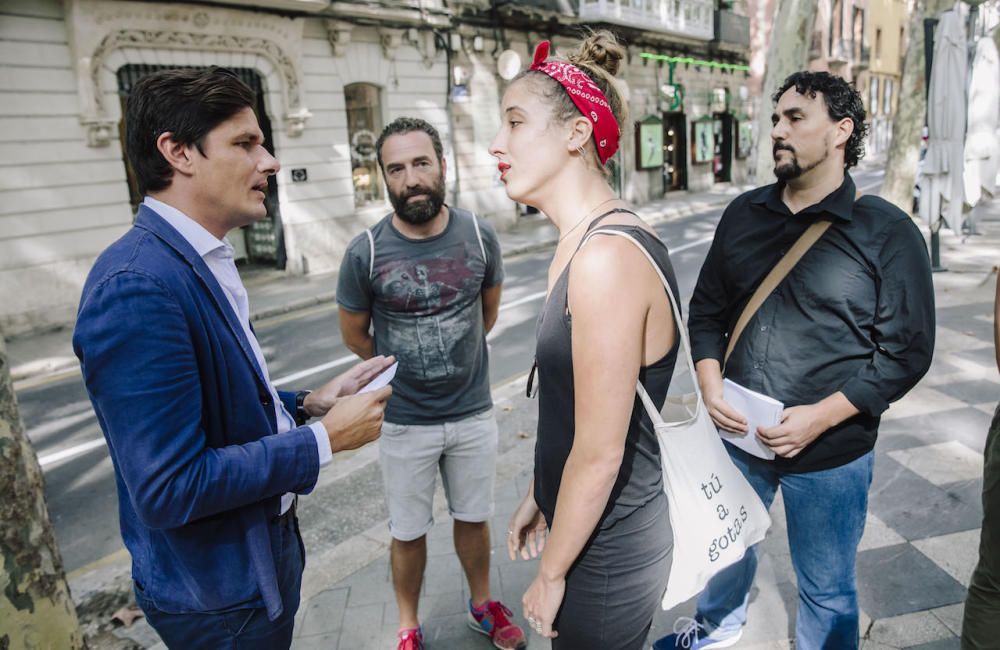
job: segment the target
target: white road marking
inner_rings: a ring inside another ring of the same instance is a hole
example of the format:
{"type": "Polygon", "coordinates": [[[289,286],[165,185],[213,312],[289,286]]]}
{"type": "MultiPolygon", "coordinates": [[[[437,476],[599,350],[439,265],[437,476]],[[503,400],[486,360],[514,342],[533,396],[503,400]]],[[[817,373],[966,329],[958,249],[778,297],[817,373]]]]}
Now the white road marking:
{"type": "Polygon", "coordinates": [[[547,291],[540,291],[523,297],[510,302],[501,304],[500,308],[500,312],[540,299],[545,297],[547,291]]]}
{"type": "Polygon", "coordinates": [[[92,440],[60,451],[42,455],[38,457],[39,464],[43,469],[49,466],[64,460],[78,456],[91,450],[106,445],[104,437],[98,439],[92,440]]]}
{"type": "Polygon", "coordinates": [[[272,380],[272,384],[276,387],[293,382],[320,372],[342,366],[355,361],[360,361],[360,358],[353,354],[351,354],[307,369],[272,380]]]}
{"type": "Polygon", "coordinates": [[[702,239],[687,243],[677,247],[670,247],[668,244],[668,250],[670,254],[675,254],[710,242],[714,239],[714,235],[711,237],[707,237],[702,239]]]}

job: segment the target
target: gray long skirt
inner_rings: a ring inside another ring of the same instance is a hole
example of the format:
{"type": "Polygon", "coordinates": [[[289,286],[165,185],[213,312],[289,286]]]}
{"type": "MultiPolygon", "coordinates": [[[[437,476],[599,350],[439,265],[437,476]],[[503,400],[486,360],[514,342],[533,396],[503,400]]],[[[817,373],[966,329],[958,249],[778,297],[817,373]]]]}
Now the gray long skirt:
{"type": "Polygon", "coordinates": [[[554,626],[558,634],[550,646],[555,650],[641,650],[666,587],[672,546],[666,496],[661,492],[656,498],[606,529],[601,531],[593,538],[567,574],[565,597],[554,626]]]}

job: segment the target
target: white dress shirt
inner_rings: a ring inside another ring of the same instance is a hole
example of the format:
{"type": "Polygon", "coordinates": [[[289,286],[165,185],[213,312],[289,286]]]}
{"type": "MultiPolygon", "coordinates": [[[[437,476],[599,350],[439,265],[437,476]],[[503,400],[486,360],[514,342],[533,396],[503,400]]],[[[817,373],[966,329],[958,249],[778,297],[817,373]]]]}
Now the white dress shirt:
{"type": "MultiPolygon", "coordinates": [[[[146,196],[143,201],[144,205],[153,210],[173,227],[194,249],[206,264],[221,287],[244,332],[269,389],[274,406],[278,433],[283,433],[295,428],[295,420],[284,407],[270,379],[262,350],[250,326],[248,297],[237,270],[234,259],[234,247],[226,240],[219,240],[202,226],[179,210],[153,198],[146,196]]],[[[319,456],[319,466],[323,467],[332,461],[332,451],[327,430],[320,420],[309,425],[315,437],[319,456]]],[[[294,493],[282,494],[280,511],[283,515],[294,503],[294,493]]]]}

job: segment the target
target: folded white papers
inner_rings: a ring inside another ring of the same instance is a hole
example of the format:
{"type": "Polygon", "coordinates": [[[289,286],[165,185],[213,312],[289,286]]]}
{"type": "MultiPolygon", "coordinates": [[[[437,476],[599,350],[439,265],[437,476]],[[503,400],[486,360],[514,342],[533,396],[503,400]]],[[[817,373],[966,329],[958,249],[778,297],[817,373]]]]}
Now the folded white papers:
{"type": "Polygon", "coordinates": [[[720,436],[726,441],[755,456],[771,461],[775,456],[775,452],[761,442],[756,433],[758,427],[769,427],[779,424],[784,407],[782,403],[768,396],[748,389],[728,379],[723,380],[724,399],[727,403],[744,416],[748,423],[748,431],[745,435],[719,429],[720,436]]]}
{"type": "Polygon", "coordinates": [[[398,361],[397,361],[373,379],[365,386],[358,391],[358,394],[367,393],[381,388],[389,384],[395,376],[398,366],[398,361]]]}

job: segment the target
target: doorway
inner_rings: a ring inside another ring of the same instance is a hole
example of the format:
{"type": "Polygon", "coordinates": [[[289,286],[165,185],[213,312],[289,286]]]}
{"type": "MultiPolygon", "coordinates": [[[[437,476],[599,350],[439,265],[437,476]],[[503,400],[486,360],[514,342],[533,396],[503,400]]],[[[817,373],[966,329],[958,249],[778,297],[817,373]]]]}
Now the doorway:
{"type": "Polygon", "coordinates": [[[714,150],[713,165],[714,179],[715,183],[730,182],[732,178],[733,142],[734,119],[730,112],[714,113],[713,129],[714,133],[714,150]]]}
{"type": "Polygon", "coordinates": [[[664,192],[687,189],[687,166],[686,117],[684,113],[663,113],[664,140],[663,165],[662,169],[664,192]]]}

